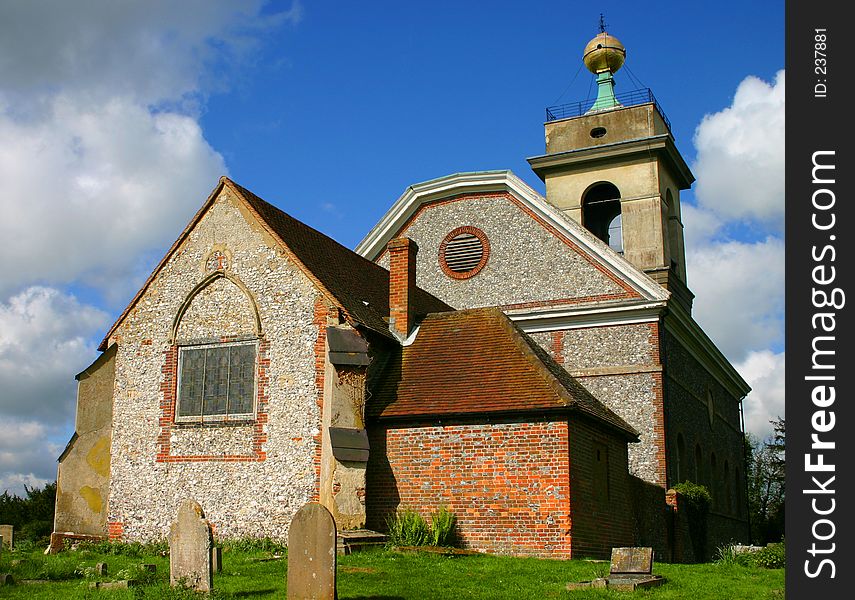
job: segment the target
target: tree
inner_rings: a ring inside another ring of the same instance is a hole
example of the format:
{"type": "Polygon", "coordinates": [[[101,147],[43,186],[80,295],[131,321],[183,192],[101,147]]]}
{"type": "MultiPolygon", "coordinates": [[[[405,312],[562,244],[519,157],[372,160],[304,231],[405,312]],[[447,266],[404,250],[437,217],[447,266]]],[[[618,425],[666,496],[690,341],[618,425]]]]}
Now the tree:
{"type": "Polygon", "coordinates": [[[746,434],[746,443],[749,449],[748,474],[748,496],[751,525],[752,541],[759,544],[780,541],[784,534],[785,492],[785,420],[779,417],[770,422],[773,426],[773,433],[761,442],[750,434],[746,434]]]}
{"type": "Polygon", "coordinates": [[[14,525],[16,539],[37,541],[41,538],[50,535],[53,526],[56,490],[56,482],[45,485],[43,488],[25,486],[25,499],[5,492],[0,496],[0,523],[14,525]]]}

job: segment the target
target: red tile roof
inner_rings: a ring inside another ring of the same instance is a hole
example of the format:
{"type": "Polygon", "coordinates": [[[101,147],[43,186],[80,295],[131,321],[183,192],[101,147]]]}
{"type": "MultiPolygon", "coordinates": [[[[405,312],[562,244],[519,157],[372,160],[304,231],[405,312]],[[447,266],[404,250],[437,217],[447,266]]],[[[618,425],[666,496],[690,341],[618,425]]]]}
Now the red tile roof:
{"type": "MultiPolygon", "coordinates": [[[[389,336],[388,322],[384,319],[389,316],[389,273],[386,269],[363,257],[263,200],[250,191],[231,181],[232,185],[303,264],[342,305],[346,312],[363,325],[389,336]]],[[[415,315],[421,316],[431,312],[454,310],[450,306],[418,287],[413,299],[415,315]]]]}
{"type": "Polygon", "coordinates": [[[398,350],[379,375],[367,408],[368,418],[376,419],[479,415],[496,413],[573,412],[595,419],[635,441],[638,435],[632,427],[598,400],[560,366],[528,336],[522,332],[497,307],[431,314],[421,322],[413,343],[398,350]]]}

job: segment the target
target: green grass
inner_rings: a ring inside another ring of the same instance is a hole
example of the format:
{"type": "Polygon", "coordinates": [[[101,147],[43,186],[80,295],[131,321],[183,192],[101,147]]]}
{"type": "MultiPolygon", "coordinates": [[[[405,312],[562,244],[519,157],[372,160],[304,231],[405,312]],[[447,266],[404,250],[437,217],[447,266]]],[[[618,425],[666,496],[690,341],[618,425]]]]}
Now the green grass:
{"type": "MultiPolygon", "coordinates": [[[[577,560],[565,561],[487,556],[450,556],[422,553],[405,554],[388,551],[373,551],[339,558],[338,591],[340,600],[521,599],[567,599],[612,598],[625,600],[642,598],[665,599],[775,599],[784,597],[784,571],[730,564],[674,565],[656,563],[654,573],[666,576],[668,582],[662,587],[633,594],[603,590],[565,591],[566,582],[588,580],[604,574],[607,563],[577,560]]],[[[133,556],[97,553],[92,551],[68,551],[55,556],[44,556],[37,552],[24,554],[4,552],[0,557],[0,572],[11,572],[17,580],[30,578],[53,579],[49,583],[23,584],[0,588],[0,598],[43,599],[123,598],[134,599],[191,599],[198,595],[168,588],[168,558],[158,555],[133,556]],[[157,574],[153,583],[131,590],[88,590],[88,583],[96,579],[82,577],[98,562],[108,563],[108,580],[124,569],[130,569],[143,562],[157,564],[157,574]],[[10,560],[24,558],[27,562],[11,568],[10,560]]],[[[250,598],[283,598],[285,594],[286,559],[272,560],[271,551],[228,549],[223,552],[224,573],[215,575],[213,599],[250,598]]]]}

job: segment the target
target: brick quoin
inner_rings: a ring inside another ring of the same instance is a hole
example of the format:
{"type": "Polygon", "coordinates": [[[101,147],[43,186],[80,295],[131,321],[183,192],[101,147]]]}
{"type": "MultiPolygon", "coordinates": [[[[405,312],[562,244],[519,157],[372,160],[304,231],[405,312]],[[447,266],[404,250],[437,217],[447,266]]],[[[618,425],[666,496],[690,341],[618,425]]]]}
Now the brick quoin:
{"type": "Polygon", "coordinates": [[[108,522],[107,526],[108,530],[108,539],[111,541],[118,541],[122,540],[124,533],[124,522],[118,522],[114,521],[112,522],[108,522]]]}
{"type": "Polygon", "coordinates": [[[330,309],[320,297],[315,301],[314,308],[313,323],[317,328],[318,336],[314,345],[315,369],[316,403],[318,410],[317,434],[312,437],[314,449],[313,455],[314,483],[311,502],[319,502],[320,495],[322,453],[322,444],[324,389],[326,354],[326,331],[327,321],[330,314],[330,309]]]}

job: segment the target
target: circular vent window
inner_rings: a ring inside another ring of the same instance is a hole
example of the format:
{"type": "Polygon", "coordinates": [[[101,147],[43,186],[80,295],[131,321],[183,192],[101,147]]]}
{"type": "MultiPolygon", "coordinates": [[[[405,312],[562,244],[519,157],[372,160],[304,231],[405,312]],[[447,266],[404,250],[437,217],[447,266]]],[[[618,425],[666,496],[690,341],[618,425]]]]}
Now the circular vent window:
{"type": "Polygon", "coordinates": [[[593,138],[601,138],[605,136],[607,132],[606,128],[602,127],[596,127],[591,130],[590,135],[593,138]]]}
{"type": "Polygon", "coordinates": [[[439,262],[442,269],[445,274],[455,279],[467,279],[477,274],[485,266],[489,256],[490,249],[489,242],[485,234],[479,229],[469,226],[458,228],[450,232],[441,243],[439,253],[439,262]]]}

